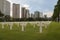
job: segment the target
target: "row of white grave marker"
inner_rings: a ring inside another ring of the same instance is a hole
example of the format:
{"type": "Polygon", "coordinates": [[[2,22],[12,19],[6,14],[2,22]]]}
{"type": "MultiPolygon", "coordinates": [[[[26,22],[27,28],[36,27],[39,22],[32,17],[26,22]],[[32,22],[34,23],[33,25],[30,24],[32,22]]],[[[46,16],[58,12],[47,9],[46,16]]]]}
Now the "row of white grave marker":
{"type": "Polygon", "coordinates": [[[42,30],[43,25],[46,29],[47,27],[51,22],[50,21],[42,22],[44,21],[40,22],[1,22],[2,26],[2,29],[4,29],[4,24],[9,24],[10,26],[10,30],[14,29],[12,28],[14,23],[18,24],[18,26],[21,25],[22,26],[22,30],[20,31],[26,31],[24,30],[26,25],[29,23],[34,25],[34,29],[35,28],[35,24],[36,24],[40,27],[39,30],[41,34],[43,29],[42,30]]]}

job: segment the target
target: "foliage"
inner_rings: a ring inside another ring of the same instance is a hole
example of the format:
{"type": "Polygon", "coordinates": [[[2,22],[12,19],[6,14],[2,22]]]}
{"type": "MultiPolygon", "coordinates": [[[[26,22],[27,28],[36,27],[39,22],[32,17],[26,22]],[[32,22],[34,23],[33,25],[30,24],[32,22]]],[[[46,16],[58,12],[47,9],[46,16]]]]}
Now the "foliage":
{"type": "Polygon", "coordinates": [[[0,17],[4,16],[4,15],[0,10],[0,17]]]}
{"type": "Polygon", "coordinates": [[[58,21],[59,21],[59,17],[60,9],[60,0],[58,0],[57,5],[55,5],[53,17],[53,21],[54,20],[58,17],[58,21]]]}

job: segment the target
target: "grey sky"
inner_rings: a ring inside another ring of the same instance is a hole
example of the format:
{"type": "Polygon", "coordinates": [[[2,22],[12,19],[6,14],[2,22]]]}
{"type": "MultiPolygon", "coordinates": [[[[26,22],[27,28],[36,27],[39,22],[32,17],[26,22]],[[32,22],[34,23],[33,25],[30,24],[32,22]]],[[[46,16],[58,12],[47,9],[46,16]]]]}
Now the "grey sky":
{"type": "Polygon", "coordinates": [[[52,13],[54,9],[54,6],[57,2],[57,0],[9,0],[14,3],[19,3],[21,5],[25,5],[29,6],[31,12],[33,12],[37,10],[45,13],[45,14],[50,13],[52,13]]]}

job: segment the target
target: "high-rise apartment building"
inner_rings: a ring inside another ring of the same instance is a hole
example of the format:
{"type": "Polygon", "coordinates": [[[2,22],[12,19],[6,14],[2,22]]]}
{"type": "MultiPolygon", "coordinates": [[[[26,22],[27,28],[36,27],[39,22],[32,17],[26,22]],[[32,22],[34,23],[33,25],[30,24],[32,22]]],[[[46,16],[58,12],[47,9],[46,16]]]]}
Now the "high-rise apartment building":
{"type": "Polygon", "coordinates": [[[13,3],[12,12],[13,19],[14,18],[20,18],[20,4],[17,4],[13,3]]]}
{"type": "Polygon", "coordinates": [[[22,7],[21,10],[21,17],[24,18],[29,18],[30,17],[29,13],[29,9],[27,9],[24,7],[22,7]]]}
{"type": "Polygon", "coordinates": [[[35,18],[39,18],[40,16],[40,12],[39,11],[35,11],[34,14],[34,15],[35,18]]]}
{"type": "Polygon", "coordinates": [[[32,12],[31,14],[31,18],[34,18],[34,14],[32,12]]]}
{"type": "Polygon", "coordinates": [[[39,12],[40,11],[35,11],[34,14],[34,18],[38,18],[43,17],[43,13],[39,12]]]}
{"type": "Polygon", "coordinates": [[[43,14],[44,13],[40,12],[40,18],[43,18],[43,14]]]}
{"type": "Polygon", "coordinates": [[[21,10],[21,18],[25,18],[25,7],[22,7],[21,10]]]}
{"type": "Polygon", "coordinates": [[[47,15],[44,15],[44,18],[47,18],[47,15]]]}
{"type": "Polygon", "coordinates": [[[29,9],[26,9],[25,16],[27,18],[31,17],[30,16],[29,9]]]}
{"type": "Polygon", "coordinates": [[[9,2],[6,0],[0,0],[0,11],[5,15],[10,15],[10,2],[9,2]]]}
{"type": "Polygon", "coordinates": [[[10,8],[11,10],[10,6],[10,2],[9,1],[5,1],[5,5],[4,10],[5,12],[4,13],[5,15],[9,15],[10,17],[10,8]]]}
{"type": "Polygon", "coordinates": [[[3,14],[4,12],[4,2],[7,0],[0,0],[0,10],[3,14]]]}

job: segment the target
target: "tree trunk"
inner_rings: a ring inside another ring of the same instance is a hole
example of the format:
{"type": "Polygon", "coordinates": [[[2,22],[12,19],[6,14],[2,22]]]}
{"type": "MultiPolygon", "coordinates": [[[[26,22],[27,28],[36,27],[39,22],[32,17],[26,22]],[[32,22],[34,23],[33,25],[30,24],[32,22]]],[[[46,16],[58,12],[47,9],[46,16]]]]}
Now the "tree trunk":
{"type": "Polygon", "coordinates": [[[60,14],[58,14],[58,23],[60,20],[60,14]]]}

